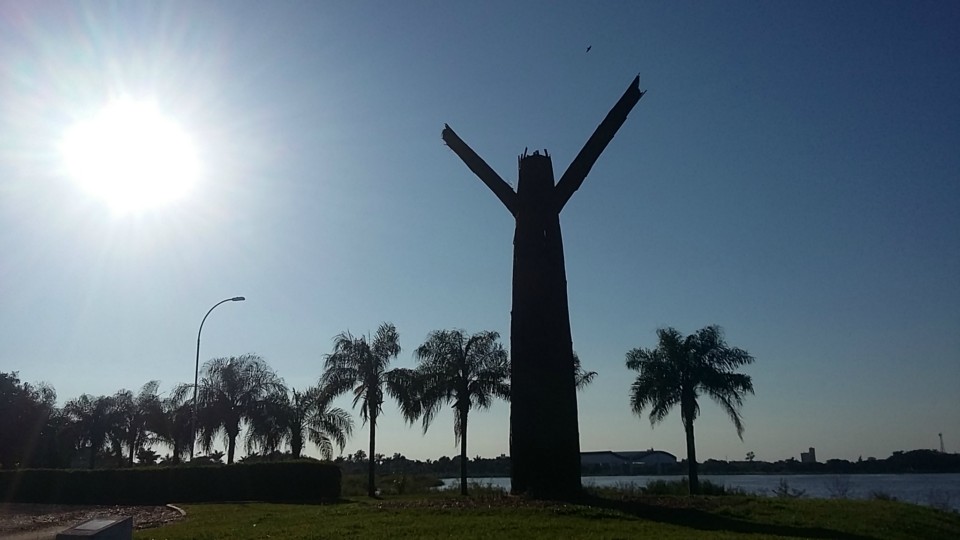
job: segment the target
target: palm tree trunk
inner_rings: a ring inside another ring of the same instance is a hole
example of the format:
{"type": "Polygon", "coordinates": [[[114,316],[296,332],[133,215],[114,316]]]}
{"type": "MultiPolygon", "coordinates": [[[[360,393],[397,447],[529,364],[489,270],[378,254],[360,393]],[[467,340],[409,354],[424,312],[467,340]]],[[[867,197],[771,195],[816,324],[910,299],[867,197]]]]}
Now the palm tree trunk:
{"type": "Polygon", "coordinates": [[[227,465],[233,464],[236,445],[236,440],[237,434],[229,434],[228,450],[227,459],[227,465]]]}
{"type": "Polygon", "coordinates": [[[301,454],[302,448],[302,442],[299,438],[295,437],[291,439],[291,454],[294,459],[299,459],[301,454]]]}
{"type": "Polygon", "coordinates": [[[537,153],[521,157],[518,185],[511,314],[511,385],[510,440],[512,491],[537,497],[570,498],[578,495],[581,488],[579,435],[572,344],[561,231],[554,193],[552,162],[548,156],[537,153]]]}
{"type": "Polygon", "coordinates": [[[368,462],[368,497],[376,497],[375,476],[375,449],[376,415],[371,413],[370,418],[370,436],[368,462]]]}
{"type": "Polygon", "coordinates": [[[464,409],[460,411],[461,418],[460,429],[461,427],[460,439],[461,445],[460,478],[460,493],[465,496],[468,495],[467,482],[467,421],[468,411],[464,409]]]}
{"type": "Polygon", "coordinates": [[[688,468],[689,490],[690,494],[694,495],[699,493],[698,467],[696,455],[693,419],[684,422],[686,436],[687,456],[688,468]]]}

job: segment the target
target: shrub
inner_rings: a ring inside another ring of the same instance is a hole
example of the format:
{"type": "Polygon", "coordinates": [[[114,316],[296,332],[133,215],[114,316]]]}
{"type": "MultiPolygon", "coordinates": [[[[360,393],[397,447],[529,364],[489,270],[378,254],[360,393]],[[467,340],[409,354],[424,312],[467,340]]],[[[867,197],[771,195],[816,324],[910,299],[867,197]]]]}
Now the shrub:
{"type": "Polygon", "coordinates": [[[806,490],[797,489],[790,486],[786,479],[780,478],[778,487],[771,490],[776,497],[783,498],[798,498],[802,497],[806,494],[806,490]]]}
{"type": "MultiPolygon", "coordinates": [[[[670,481],[664,480],[657,480],[649,483],[643,490],[646,495],[686,495],[690,493],[690,484],[688,479],[682,478],[683,479],[670,481]]],[[[716,484],[708,480],[700,480],[700,495],[710,495],[714,496],[727,495],[743,495],[743,492],[739,490],[729,490],[722,484],[716,484]]]]}
{"type": "MultiPolygon", "coordinates": [[[[689,496],[689,488],[687,479],[679,479],[677,480],[656,480],[642,486],[634,482],[618,482],[610,486],[599,486],[591,485],[585,486],[585,490],[588,494],[605,498],[610,498],[628,500],[636,499],[643,496],[689,496]]],[[[747,495],[744,491],[737,488],[728,488],[721,484],[717,484],[706,480],[700,480],[701,495],[715,496],[734,495],[747,495]]]]}
{"type": "Polygon", "coordinates": [[[896,497],[888,493],[881,490],[874,490],[869,495],[870,499],[884,501],[897,501],[896,497]]]}
{"type": "Polygon", "coordinates": [[[835,475],[826,481],[826,489],[832,498],[847,498],[850,491],[850,480],[848,476],[837,476],[835,475]]]}
{"type": "MultiPolygon", "coordinates": [[[[435,488],[443,485],[442,481],[431,475],[413,474],[398,474],[396,475],[377,475],[376,484],[381,495],[405,495],[430,493],[435,488]]],[[[342,479],[342,496],[367,496],[367,484],[368,476],[364,474],[343,474],[342,479]]]]}
{"type": "Polygon", "coordinates": [[[293,462],[241,464],[226,466],[81,470],[21,470],[0,472],[0,496],[3,501],[56,504],[164,504],[174,502],[240,501],[253,500],[277,502],[285,501],[289,502],[339,498],[341,487],[340,469],[332,464],[293,461],[293,462]]]}

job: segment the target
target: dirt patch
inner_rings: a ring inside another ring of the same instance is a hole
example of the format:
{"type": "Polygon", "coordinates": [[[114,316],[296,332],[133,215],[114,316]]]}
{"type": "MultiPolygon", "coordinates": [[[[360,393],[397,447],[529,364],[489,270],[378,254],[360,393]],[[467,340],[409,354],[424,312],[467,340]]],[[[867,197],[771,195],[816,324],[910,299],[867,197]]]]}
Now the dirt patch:
{"type": "Polygon", "coordinates": [[[183,514],[173,508],[165,506],[88,506],[31,504],[9,503],[0,505],[0,538],[21,539],[46,538],[54,538],[56,533],[91,519],[113,516],[132,516],[135,529],[155,528],[184,518],[183,514]]]}

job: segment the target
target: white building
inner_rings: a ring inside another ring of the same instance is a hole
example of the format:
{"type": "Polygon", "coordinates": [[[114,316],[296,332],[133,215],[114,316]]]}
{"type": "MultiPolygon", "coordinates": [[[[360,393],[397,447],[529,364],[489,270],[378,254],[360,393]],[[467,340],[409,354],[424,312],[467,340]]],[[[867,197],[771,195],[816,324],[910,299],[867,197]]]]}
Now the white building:
{"type": "Polygon", "coordinates": [[[677,457],[667,452],[651,449],[643,451],[605,451],[581,452],[581,467],[590,468],[608,468],[614,471],[628,470],[634,467],[672,465],[677,463],[677,457]]]}

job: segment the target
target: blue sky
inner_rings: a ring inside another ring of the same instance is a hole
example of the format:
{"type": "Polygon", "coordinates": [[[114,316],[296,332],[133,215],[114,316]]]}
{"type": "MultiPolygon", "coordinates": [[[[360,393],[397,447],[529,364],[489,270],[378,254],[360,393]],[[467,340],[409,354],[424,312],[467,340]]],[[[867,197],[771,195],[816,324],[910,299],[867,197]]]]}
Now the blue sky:
{"type": "MultiPolygon", "coordinates": [[[[50,382],[63,401],[85,393],[109,394],[159,378],[163,392],[192,378],[197,326],[208,308],[222,298],[244,294],[247,302],[218,307],[204,327],[201,358],[258,353],[293,387],[315,383],[337,332],[370,333],[384,320],[397,324],[404,350],[395,366],[413,366],[411,351],[434,329],[497,330],[508,345],[513,222],[499,202],[439,139],[446,122],[509,182],[516,182],[516,158],[525,148],[549,150],[558,177],[636,74],[647,92],[562,214],[574,345],[586,368],[600,372],[595,384],[579,394],[583,450],[659,448],[685,456],[679,413],[654,428],[629,411],[626,350],[655,345],[655,329],[670,325],[688,334],[708,324],[721,324],[730,343],[752,352],[755,394],[746,402],[744,441],[715,406],[705,402],[697,430],[700,457],[781,460],[814,445],[820,458],[887,457],[893,450],[936,447],[940,431],[949,450],[960,451],[960,211],[960,5],[946,2],[640,2],[196,3],[0,2],[0,11],[0,371],[19,371],[22,380],[50,382]],[[196,139],[204,175],[187,197],[137,214],[116,214],[70,179],[57,146],[65,129],[120,94],[153,100],[196,139]]],[[[406,425],[389,402],[378,431],[378,449],[423,459],[456,454],[450,415],[440,415],[427,435],[406,425]]],[[[508,451],[508,406],[502,403],[471,419],[470,455],[495,456],[508,451]]],[[[357,430],[346,451],[367,447],[366,430],[357,430]]]]}

